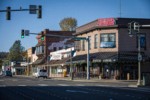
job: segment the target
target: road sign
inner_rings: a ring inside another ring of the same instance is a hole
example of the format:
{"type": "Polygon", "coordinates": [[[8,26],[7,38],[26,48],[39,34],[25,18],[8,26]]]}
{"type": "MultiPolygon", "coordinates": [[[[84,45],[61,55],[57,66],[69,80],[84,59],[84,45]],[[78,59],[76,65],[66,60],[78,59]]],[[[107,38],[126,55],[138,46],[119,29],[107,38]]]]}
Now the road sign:
{"type": "Polygon", "coordinates": [[[36,14],[36,5],[29,5],[29,13],[32,14],[36,14]]]}

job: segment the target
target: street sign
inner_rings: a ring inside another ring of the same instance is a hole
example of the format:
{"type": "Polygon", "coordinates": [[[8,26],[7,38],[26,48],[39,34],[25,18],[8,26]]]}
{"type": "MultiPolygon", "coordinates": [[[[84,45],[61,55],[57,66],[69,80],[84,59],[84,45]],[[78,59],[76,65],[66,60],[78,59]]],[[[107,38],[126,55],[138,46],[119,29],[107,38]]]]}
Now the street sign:
{"type": "Polygon", "coordinates": [[[25,30],[25,36],[29,36],[29,30],[25,30]]]}
{"type": "Polygon", "coordinates": [[[37,9],[36,5],[29,5],[29,13],[32,14],[36,14],[36,7],[37,9]]]}
{"type": "Polygon", "coordinates": [[[138,57],[138,61],[141,61],[142,59],[142,55],[139,54],[138,57]]]}

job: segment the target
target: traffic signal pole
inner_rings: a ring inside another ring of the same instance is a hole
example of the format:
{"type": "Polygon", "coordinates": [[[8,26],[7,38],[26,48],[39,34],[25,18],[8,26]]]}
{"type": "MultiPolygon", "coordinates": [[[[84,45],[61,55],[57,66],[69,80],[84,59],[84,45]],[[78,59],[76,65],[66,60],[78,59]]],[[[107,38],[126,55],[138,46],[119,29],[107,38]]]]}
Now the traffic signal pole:
{"type": "MultiPolygon", "coordinates": [[[[39,4],[38,8],[32,8],[26,9],[22,9],[22,7],[19,8],[21,9],[11,9],[11,7],[7,7],[6,10],[0,10],[0,12],[6,12],[6,18],[7,20],[11,20],[11,12],[18,11],[31,11],[35,12],[35,15],[37,10],[37,16],[38,14],[37,18],[42,18],[42,6],[40,5],[39,4]]],[[[31,5],[30,4],[30,6],[31,6],[31,5]]],[[[34,6],[34,5],[33,4],[33,6],[34,6]]],[[[36,7],[36,6],[35,5],[35,7],[36,7]]]]}
{"type": "Polygon", "coordinates": [[[128,30],[129,36],[133,37],[131,36],[136,35],[138,36],[138,77],[137,86],[141,86],[142,85],[141,78],[141,63],[142,59],[141,50],[140,37],[141,37],[140,34],[140,27],[150,27],[150,25],[141,25],[137,22],[133,22],[132,20],[132,22],[128,24],[128,30]]]}

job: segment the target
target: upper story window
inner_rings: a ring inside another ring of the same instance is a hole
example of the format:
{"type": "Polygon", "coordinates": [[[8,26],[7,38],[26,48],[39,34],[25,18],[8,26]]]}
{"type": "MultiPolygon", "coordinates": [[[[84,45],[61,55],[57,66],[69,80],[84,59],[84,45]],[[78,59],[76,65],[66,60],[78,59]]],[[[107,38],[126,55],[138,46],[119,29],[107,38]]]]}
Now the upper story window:
{"type": "Polygon", "coordinates": [[[116,37],[115,33],[104,33],[100,35],[100,47],[103,48],[115,48],[116,46],[116,37]]]}
{"type": "Polygon", "coordinates": [[[44,46],[40,45],[42,46],[37,46],[36,49],[36,54],[40,54],[44,53],[44,46]]]}
{"type": "Polygon", "coordinates": [[[96,49],[98,46],[98,34],[95,34],[94,39],[94,48],[96,49]]]}
{"type": "Polygon", "coordinates": [[[53,47],[53,51],[56,51],[57,49],[57,47],[53,47]]]}
{"type": "Polygon", "coordinates": [[[85,40],[82,40],[82,49],[84,52],[85,48],[85,40]]]}
{"type": "Polygon", "coordinates": [[[89,49],[91,49],[91,36],[88,36],[89,40],[89,49]]]}

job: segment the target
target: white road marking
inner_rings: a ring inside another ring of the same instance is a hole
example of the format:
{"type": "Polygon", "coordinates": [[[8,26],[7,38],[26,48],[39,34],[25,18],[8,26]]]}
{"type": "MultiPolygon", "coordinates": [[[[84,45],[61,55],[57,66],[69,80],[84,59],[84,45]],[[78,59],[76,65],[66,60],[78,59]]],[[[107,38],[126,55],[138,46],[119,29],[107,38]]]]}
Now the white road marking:
{"type": "Polygon", "coordinates": [[[83,84],[75,84],[78,86],[86,86],[83,84]]]}
{"type": "Polygon", "coordinates": [[[6,87],[6,85],[0,85],[0,87],[6,87]]]}
{"type": "Polygon", "coordinates": [[[20,84],[22,85],[17,85],[20,86],[28,86],[26,85],[20,84]]]}
{"type": "Polygon", "coordinates": [[[0,81],[4,81],[5,80],[0,80],[0,81]]]}
{"type": "Polygon", "coordinates": [[[85,91],[71,90],[65,90],[68,92],[74,92],[85,93],[90,93],[85,91]]]}
{"type": "Polygon", "coordinates": [[[40,86],[49,86],[46,84],[37,84],[40,86]]]}
{"type": "Polygon", "coordinates": [[[13,79],[12,81],[19,81],[17,79],[13,79]]]}
{"type": "Polygon", "coordinates": [[[68,86],[70,85],[64,84],[58,84],[56,85],[63,86],[68,86]]]}

